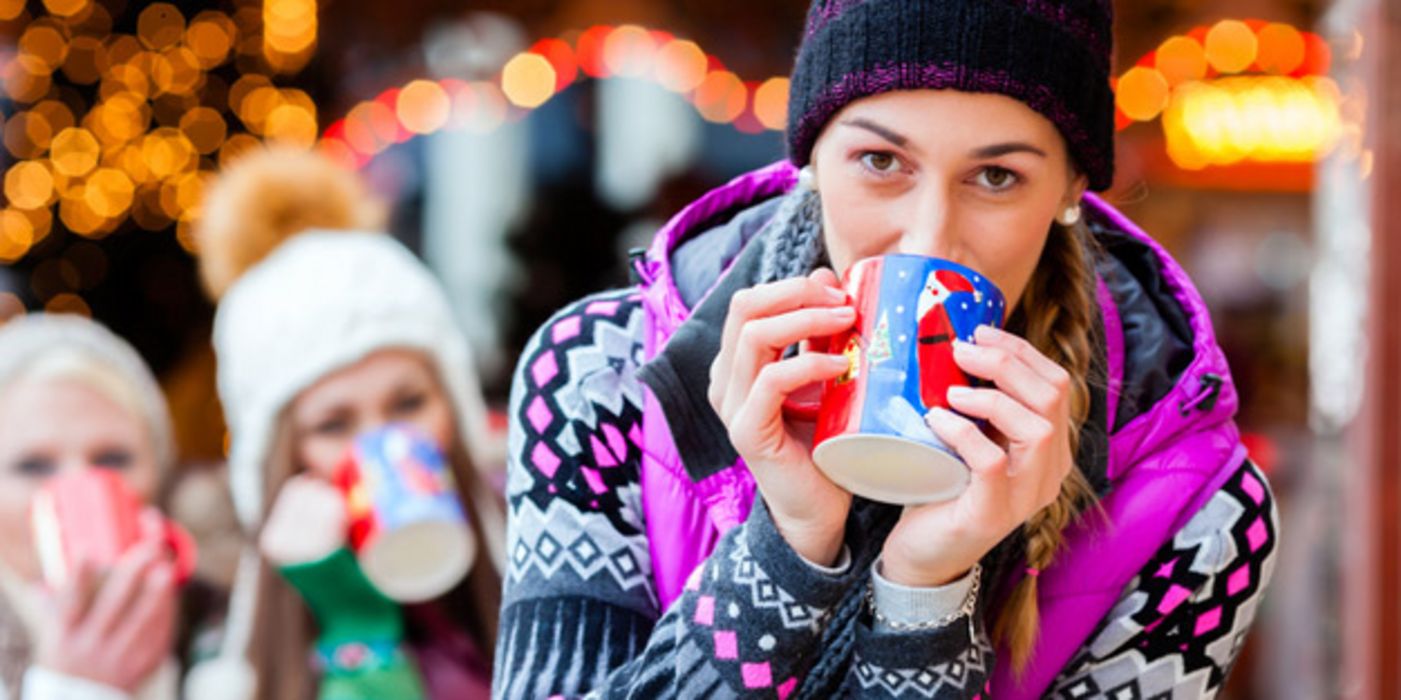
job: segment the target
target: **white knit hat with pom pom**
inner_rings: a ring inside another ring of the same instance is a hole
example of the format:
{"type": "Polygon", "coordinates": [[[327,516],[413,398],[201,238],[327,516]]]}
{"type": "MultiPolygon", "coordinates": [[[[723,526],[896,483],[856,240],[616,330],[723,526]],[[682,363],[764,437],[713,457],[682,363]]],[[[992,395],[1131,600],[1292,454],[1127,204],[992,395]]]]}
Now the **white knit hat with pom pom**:
{"type": "MultiPolygon", "coordinates": [[[[215,319],[214,344],[218,359],[218,387],[230,428],[229,470],[231,490],[240,521],[250,533],[256,530],[270,504],[264,502],[266,466],[284,410],[300,392],[329,374],[384,349],[417,350],[430,359],[456,411],[459,437],[476,465],[487,464],[481,451],[486,444],[486,416],[468,342],[456,323],[443,288],[420,261],[394,239],[382,233],[316,229],[327,226],[363,225],[372,209],[357,179],[314,154],[268,151],[241,160],[212,187],[197,240],[206,284],[215,293],[223,292],[215,319]]],[[[256,602],[250,589],[256,589],[257,556],[244,556],[231,604],[225,650],[218,666],[192,671],[188,696],[202,698],[243,698],[238,674],[247,672],[243,655],[256,602]]],[[[504,562],[502,525],[482,503],[476,503],[485,531],[480,534],[498,567],[504,562]]]]}

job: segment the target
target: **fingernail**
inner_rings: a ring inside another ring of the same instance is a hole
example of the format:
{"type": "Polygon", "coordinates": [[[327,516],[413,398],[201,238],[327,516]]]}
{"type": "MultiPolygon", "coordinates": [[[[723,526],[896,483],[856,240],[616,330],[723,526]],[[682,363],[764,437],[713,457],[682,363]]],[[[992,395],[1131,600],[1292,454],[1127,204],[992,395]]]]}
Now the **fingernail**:
{"type": "Polygon", "coordinates": [[[975,338],[994,338],[999,331],[993,326],[982,324],[975,329],[974,336],[975,338]]]}
{"type": "Polygon", "coordinates": [[[845,302],[847,298],[845,291],[834,287],[826,287],[825,290],[827,295],[831,300],[839,302],[845,302]]]}
{"type": "Polygon", "coordinates": [[[952,412],[942,407],[937,406],[932,408],[926,413],[925,418],[927,423],[947,423],[953,416],[952,412]]]}
{"type": "Polygon", "coordinates": [[[849,358],[844,355],[827,355],[828,359],[834,367],[845,367],[849,366],[850,362],[849,358]]]}
{"type": "Polygon", "coordinates": [[[972,343],[960,339],[956,339],[952,343],[955,353],[972,353],[980,349],[972,343]]]}
{"type": "Polygon", "coordinates": [[[974,394],[971,388],[959,385],[949,386],[947,396],[950,401],[958,401],[969,398],[974,394]]]}
{"type": "Polygon", "coordinates": [[[833,307],[833,315],[840,319],[854,319],[856,314],[855,309],[849,306],[833,307]]]}

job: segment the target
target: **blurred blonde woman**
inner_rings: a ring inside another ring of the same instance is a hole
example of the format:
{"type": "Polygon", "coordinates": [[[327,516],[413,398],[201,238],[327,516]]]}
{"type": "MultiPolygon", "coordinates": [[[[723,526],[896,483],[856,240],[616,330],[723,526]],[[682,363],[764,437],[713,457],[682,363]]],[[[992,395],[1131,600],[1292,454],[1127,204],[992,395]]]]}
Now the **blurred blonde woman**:
{"type": "Polygon", "coordinates": [[[487,696],[499,597],[501,506],[481,475],[485,414],[467,342],[456,325],[441,287],[413,255],[381,230],[383,218],[357,178],[311,153],[271,150],[250,155],[223,174],[210,189],[198,238],[204,279],[219,303],[214,335],[220,395],[230,424],[230,484],[241,523],[259,552],[245,556],[235,588],[222,656],[192,676],[189,695],[201,698],[458,698],[487,696]],[[400,606],[371,587],[346,546],[346,508],[330,482],[358,434],[392,423],[411,425],[436,443],[447,457],[458,495],[481,547],[466,578],[447,594],[426,603],[400,606]]]}
{"type": "MultiPolygon", "coordinates": [[[[45,588],[28,512],[33,495],[52,479],[98,469],[115,473],[144,504],[152,503],[174,459],[170,422],[162,395],[145,364],[127,343],[94,322],[79,317],[35,315],[16,318],[0,328],[0,696],[28,700],[175,700],[178,668],[171,656],[180,605],[175,566],[154,527],[107,572],[95,571],[91,562],[77,564],[74,576],[58,591],[45,588]]],[[[149,506],[144,521],[160,518],[149,506]]]]}

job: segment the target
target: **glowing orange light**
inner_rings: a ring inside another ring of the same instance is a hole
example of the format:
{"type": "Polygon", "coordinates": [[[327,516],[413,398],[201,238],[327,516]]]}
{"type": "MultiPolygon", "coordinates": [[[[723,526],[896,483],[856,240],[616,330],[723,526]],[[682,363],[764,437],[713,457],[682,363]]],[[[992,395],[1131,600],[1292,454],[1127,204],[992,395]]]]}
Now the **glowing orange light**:
{"type": "Polygon", "coordinates": [[[714,71],[709,74],[697,89],[694,97],[696,106],[704,119],[717,123],[727,123],[733,121],[744,111],[747,101],[747,92],[741,80],[733,73],[726,71],[714,71]]]}
{"type": "Polygon", "coordinates": [[[1205,52],[1208,62],[1218,71],[1224,74],[1235,73],[1245,70],[1255,61],[1258,50],[1258,40],[1255,33],[1246,23],[1236,20],[1223,20],[1212,27],[1207,34],[1205,44],[1205,52]]]}
{"type": "Polygon", "coordinates": [[[521,53],[512,58],[503,69],[501,82],[502,90],[511,103],[527,109],[538,107],[554,95],[557,77],[551,64],[542,56],[530,53],[521,53]]]}
{"type": "Polygon", "coordinates": [[[1291,73],[1303,63],[1305,56],[1305,45],[1304,38],[1298,30],[1286,24],[1273,23],[1262,28],[1257,34],[1259,45],[1257,63],[1263,72],[1285,75],[1291,73]]]}
{"type": "Polygon", "coordinates": [[[399,120],[405,128],[416,134],[429,134],[441,128],[447,123],[451,109],[451,102],[445,90],[438,83],[427,80],[416,80],[405,86],[398,94],[396,100],[396,112],[399,120]]]}
{"type": "Polygon", "coordinates": [[[96,166],[100,152],[100,145],[91,132],[81,128],[68,128],[56,135],[51,145],[51,159],[56,171],[68,177],[79,177],[88,173],[96,166]]]}
{"type": "Polygon", "coordinates": [[[771,78],[760,86],[756,91],[754,97],[754,113],[760,123],[764,128],[772,130],[782,130],[786,127],[790,82],[787,78],[771,78]]]}
{"type": "Polygon", "coordinates": [[[54,175],[39,161],[23,161],[14,166],[4,175],[4,193],[10,205],[20,209],[35,209],[47,206],[54,196],[54,175]]]}
{"type": "Polygon", "coordinates": [[[658,52],[655,65],[656,76],[662,86],[674,92],[686,93],[695,89],[704,81],[708,67],[708,60],[702,49],[694,41],[674,40],[665,44],[658,52]]]}

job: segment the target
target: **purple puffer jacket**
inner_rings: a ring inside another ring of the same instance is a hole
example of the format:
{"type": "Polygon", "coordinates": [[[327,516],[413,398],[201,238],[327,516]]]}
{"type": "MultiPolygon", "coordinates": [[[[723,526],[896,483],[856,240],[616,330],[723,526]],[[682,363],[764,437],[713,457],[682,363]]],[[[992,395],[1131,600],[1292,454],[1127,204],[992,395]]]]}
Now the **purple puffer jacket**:
{"type": "MultiPolygon", "coordinates": [[[[1100,500],[1110,525],[1089,518],[1067,533],[1065,549],[1041,575],[1039,589],[1042,634],[1021,682],[1014,682],[1008,663],[998,665],[992,680],[993,698],[1038,698],[1111,609],[1126,586],[1156,551],[1196,513],[1247,457],[1233,419],[1238,401],[1224,355],[1216,342],[1207,309],[1185,272],[1155,241],[1100,198],[1085,195],[1086,215],[1145,249],[1160,279],[1151,289],[1159,304],[1175,304],[1191,343],[1189,360],[1164,389],[1166,393],[1122,425],[1114,425],[1128,361],[1141,350],[1127,342],[1138,332],[1121,324],[1121,313],[1103,277],[1098,281],[1107,355],[1108,487],[1100,500]]],[[[643,507],[658,593],[663,610],[679,595],[687,575],[707,557],[722,534],[745,520],[755,497],[754,481],[742,462],[696,483],[686,474],[660,406],[649,391],[644,412],[645,445],[641,474],[643,507]]],[[[672,276],[671,259],[677,247],[709,222],[785,193],[796,184],[797,171],[784,161],[740,177],[689,205],[660,230],[645,258],[636,262],[648,321],[645,351],[650,360],[690,314],[672,276]]]]}

